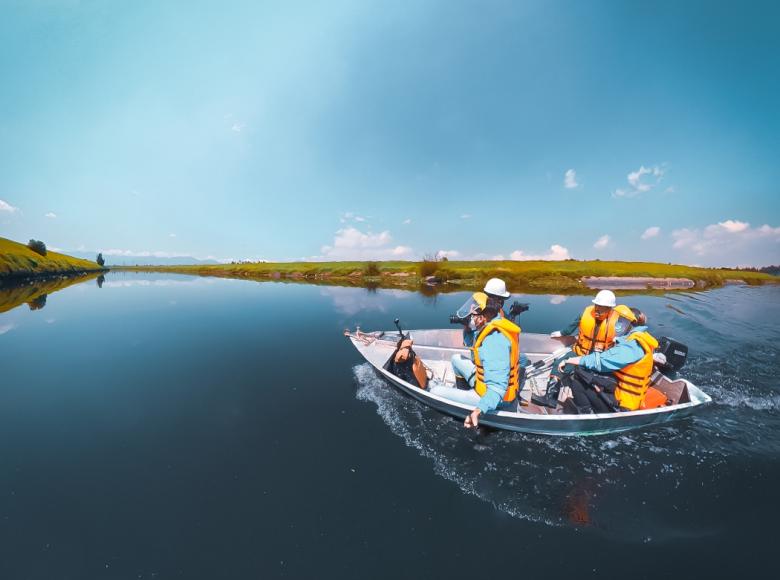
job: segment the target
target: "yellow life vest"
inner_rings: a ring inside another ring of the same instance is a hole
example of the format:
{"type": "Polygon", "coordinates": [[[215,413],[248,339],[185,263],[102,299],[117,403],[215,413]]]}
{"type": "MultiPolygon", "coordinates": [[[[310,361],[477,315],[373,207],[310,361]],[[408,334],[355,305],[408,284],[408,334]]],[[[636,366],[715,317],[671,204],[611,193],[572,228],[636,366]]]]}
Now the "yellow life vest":
{"type": "Polygon", "coordinates": [[[654,364],[653,357],[654,350],[658,345],[658,341],[651,335],[644,331],[631,333],[626,340],[634,340],[640,345],[644,352],[643,356],[640,360],[625,367],[613,373],[618,382],[615,392],[615,397],[620,406],[626,409],[633,410],[638,410],[647,392],[654,364]]]}
{"type": "Polygon", "coordinates": [[[521,331],[520,327],[504,318],[498,316],[484,326],[479,334],[472,348],[474,362],[476,367],[475,390],[481,397],[488,391],[484,379],[484,371],[478,350],[487,336],[495,332],[500,332],[510,341],[510,370],[507,389],[503,401],[508,402],[514,401],[519,391],[519,335],[521,331]]]}
{"type": "Polygon", "coordinates": [[[620,315],[613,309],[607,317],[599,324],[594,317],[594,306],[588,306],[583,312],[580,320],[578,337],[573,349],[576,355],[581,356],[589,354],[595,351],[602,352],[613,346],[615,337],[615,325],[620,315]]]}

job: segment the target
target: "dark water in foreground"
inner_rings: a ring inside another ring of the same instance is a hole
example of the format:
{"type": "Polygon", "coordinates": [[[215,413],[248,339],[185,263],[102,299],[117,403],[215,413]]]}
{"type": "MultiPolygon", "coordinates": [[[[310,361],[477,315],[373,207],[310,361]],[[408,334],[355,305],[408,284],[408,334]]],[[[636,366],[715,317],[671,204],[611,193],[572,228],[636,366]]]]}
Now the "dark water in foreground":
{"type": "MultiPolygon", "coordinates": [[[[613,436],[567,439],[497,432],[478,434],[400,394],[371,371],[339,333],[359,322],[363,329],[388,328],[397,315],[410,327],[442,327],[464,294],[426,297],[413,293],[142,274],[109,274],[101,289],[92,280],[51,295],[39,311],[23,306],[0,315],[0,569],[1,579],[360,577],[631,577],[646,578],[680,576],[727,578],[752,572],[771,577],[780,504],[780,360],[780,287],[733,287],[707,292],[625,298],[649,314],[652,330],[687,342],[692,354],[684,374],[714,397],[714,403],[692,419],[662,427],[613,436]]],[[[522,322],[525,331],[542,332],[561,327],[583,309],[587,297],[525,296],[532,306],[522,322]]]]}

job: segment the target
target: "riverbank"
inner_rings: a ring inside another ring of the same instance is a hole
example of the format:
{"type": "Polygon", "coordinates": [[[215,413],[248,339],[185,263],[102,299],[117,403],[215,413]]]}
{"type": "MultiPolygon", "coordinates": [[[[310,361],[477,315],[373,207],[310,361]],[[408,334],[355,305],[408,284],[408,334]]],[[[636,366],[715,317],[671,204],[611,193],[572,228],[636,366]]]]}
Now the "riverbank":
{"type": "Polygon", "coordinates": [[[74,275],[107,271],[107,268],[99,266],[96,262],[77,258],[51,251],[47,251],[45,256],[33,251],[26,245],[4,238],[0,237],[0,283],[20,279],[46,277],[61,275],[74,275]]]}
{"type": "Polygon", "coordinates": [[[777,277],[762,273],[738,270],[706,268],[647,262],[615,262],[567,260],[559,261],[399,262],[298,262],[276,263],[266,262],[211,265],[114,267],[115,270],[169,272],[194,275],[261,280],[273,280],[346,286],[388,288],[435,288],[439,291],[455,291],[478,286],[491,277],[501,277],[514,291],[570,293],[583,292],[600,285],[612,288],[643,288],[702,289],[722,286],[736,280],[751,285],[780,282],[777,277]]]}

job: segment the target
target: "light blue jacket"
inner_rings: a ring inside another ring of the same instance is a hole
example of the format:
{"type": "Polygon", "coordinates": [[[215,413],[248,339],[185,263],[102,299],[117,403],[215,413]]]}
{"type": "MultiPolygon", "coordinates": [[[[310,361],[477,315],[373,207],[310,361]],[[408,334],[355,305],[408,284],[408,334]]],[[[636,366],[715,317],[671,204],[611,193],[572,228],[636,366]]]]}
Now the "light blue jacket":
{"type": "MultiPolygon", "coordinates": [[[[603,373],[610,373],[621,369],[640,360],[645,355],[644,351],[637,341],[633,340],[628,340],[625,336],[615,338],[615,344],[609,349],[603,352],[596,352],[583,356],[580,361],[580,365],[587,369],[603,373]]],[[[647,326],[635,326],[631,332],[638,332],[647,331],[647,326]]]]}
{"type": "Polygon", "coordinates": [[[510,363],[511,343],[501,332],[493,332],[484,339],[478,350],[480,359],[484,370],[484,379],[487,389],[485,394],[481,397],[477,406],[484,413],[495,410],[500,405],[507,390],[510,371],[510,363]]]}

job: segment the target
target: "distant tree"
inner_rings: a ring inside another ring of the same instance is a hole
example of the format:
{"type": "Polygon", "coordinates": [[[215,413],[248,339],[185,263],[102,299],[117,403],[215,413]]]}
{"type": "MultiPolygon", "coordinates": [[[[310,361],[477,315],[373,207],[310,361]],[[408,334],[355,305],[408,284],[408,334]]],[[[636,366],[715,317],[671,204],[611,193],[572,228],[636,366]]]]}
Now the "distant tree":
{"type": "Polygon", "coordinates": [[[104,266],[105,262],[104,257],[103,259],[102,253],[98,253],[96,260],[96,262],[100,267],[104,266]]]}
{"type": "Polygon", "coordinates": [[[47,251],[45,243],[41,241],[32,239],[27,244],[28,248],[37,253],[43,256],[47,256],[47,251]]]}
{"type": "Polygon", "coordinates": [[[446,256],[442,256],[440,260],[442,262],[448,262],[448,257],[446,256]]]}
{"type": "Polygon", "coordinates": [[[364,271],[365,276],[373,277],[380,276],[381,272],[378,262],[370,261],[366,263],[364,271]]]}
{"type": "Polygon", "coordinates": [[[434,275],[439,268],[439,264],[436,255],[427,255],[423,256],[423,261],[418,264],[418,271],[421,277],[424,278],[434,275]]]}

